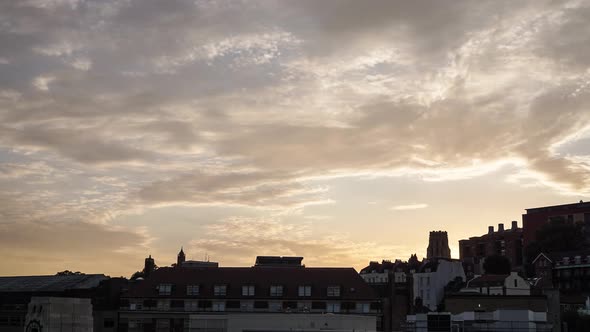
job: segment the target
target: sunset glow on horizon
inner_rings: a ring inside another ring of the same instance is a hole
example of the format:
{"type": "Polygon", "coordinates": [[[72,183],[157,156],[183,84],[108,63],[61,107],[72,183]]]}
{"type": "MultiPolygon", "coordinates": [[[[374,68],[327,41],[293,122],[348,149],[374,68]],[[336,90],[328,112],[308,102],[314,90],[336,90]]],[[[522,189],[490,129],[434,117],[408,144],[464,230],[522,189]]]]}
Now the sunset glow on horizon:
{"type": "Polygon", "coordinates": [[[452,257],[458,257],[458,240],[487,233],[487,226],[519,221],[526,208],[586,201],[590,196],[590,3],[581,1],[287,1],[25,0],[0,2],[0,251],[4,255],[0,275],[54,274],[63,269],[128,277],[143,267],[143,259],[151,254],[159,267],[173,264],[182,245],[188,259],[217,261],[222,266],[252,266],[257,255],[303,256],[305,266],[353,266],[358,270],[373,260],[409,258],[412,253],[425,257],[429,231],[447,230],[452,257]]]}

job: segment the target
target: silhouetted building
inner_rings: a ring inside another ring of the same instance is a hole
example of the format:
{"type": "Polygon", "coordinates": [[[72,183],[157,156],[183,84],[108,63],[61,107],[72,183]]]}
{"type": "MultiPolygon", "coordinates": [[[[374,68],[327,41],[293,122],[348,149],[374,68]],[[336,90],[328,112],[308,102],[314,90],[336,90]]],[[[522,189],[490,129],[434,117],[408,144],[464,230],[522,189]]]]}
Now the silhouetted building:
{"type": "Polygon", "coordinates": [[[100,283],[105,281],[109,278],[101,274],[77,274],[75,275],[26,276],[4,277],[0,277],[0,331],[4,332],[13,331],[24,332],[26,318],[32,297],[52,297],[84,298],[89,299],[93,298],[100,283]]]}
{"type": "Polygon", "coordinates": [[[436,258],[444,258],[451,259],[451,255],[449,246],[448,241],[448,236],[446,231],[431,231],[429,237],[429,244],[427,250],[427,259],[436,258]]]}
{"type": "Polygon", "coordinates": [[[258,319],[270,313],[316,314],[333,313],[338,315],[377,316],[380,311],[380,303],[373,289],[367,285],[353,268],[307,268],[300,264],[281,264],[279,269],[275,264],[259,264],[252,267],[215,267],[187,268],[182,266],[158,268],[149,278],[131,285],[128,292],[123,296],[119,317],[121,330],[136,331],[163,329],[175,331],[186,330],[196,314],[214,313],[226,315],[244,314],[261,315],[258,319]]]}
{"type": "Polygon", "coordinates": [[[94,330],[93,314],[91,299],[83,298],[51,297],[32,297],[27,310],[25,325],[25,332],[60,332],[64,331],[91,332],[94,330]]]}
{"type": "Polygon", "coordinates": [[[392,262],[384,259],[381,263],[373,261],[366,267],[360,271],[360,275],[376,292],[381,300],[382,309],[381,314],[377,321],[377,331],[396,331],[400,330],[406,318],[407,314],[411,313],[413,303],[411,274],[417,271],[420,267],[420,263],[415,255],[411,255],[411,259],[412,263],[396,260],[392,262]]]}
{"type": "Polygon", "coordinates": [[[519,270],[523,264],[523,245],[522,243],[523,229],[518,227],[517,221],[512,221],[511,229],[505,229],[504,224],[500,223],[496,232],[493,226],[489,226],[487,234],[459,241],[460,259],[464,263],[464,267],[467,277],[473,277],[474,275],[483,274],[483,262],[486,257],[497,255],[506,257],[510,262],[513,270],[519,270]]]}
{"type": "Polygon", "coordinates": [[[144,268],[143,273],[146,278],[155,270],[155,262],[153,258],[152,258],[150,254],[149,257],[145,259],[144,268]]]}
{"type": "Polygon", "coordinates": [[[255,264],[256,267],[305,267],[302,263],[303,257],[274,256],[257,256],[255,264]]]}
{"type": "Polygon", "coordinates": [[[590,234],[588,230],[590,227],[590,202],[585,202],[581,201],[578,203],[568,204],[525,209],[527,213],[522,215],[523,225],[523,244],[526,246],[536,240],[536,232],[545,224],[553,218],[562,218],[573,223],[583,223],[586,230],[586,234],[590,234]]]}
{"type": "Polygon", "coordinates": [[[185,254],[182,247],[181,248],[181,249],[177,256],[177,261],[176,266],[179,267],[184,263],[186,259],[185,254]]]}

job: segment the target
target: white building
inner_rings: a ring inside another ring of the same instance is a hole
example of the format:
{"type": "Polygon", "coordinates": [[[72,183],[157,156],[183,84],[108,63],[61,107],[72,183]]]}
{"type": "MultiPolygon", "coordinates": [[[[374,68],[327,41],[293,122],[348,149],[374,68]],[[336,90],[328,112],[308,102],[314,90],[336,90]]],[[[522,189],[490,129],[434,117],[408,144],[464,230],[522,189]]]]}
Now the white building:
{"type": "Polygon", "coordinates": [[[407,324],[414,327],[413,331],[420,332],[425,332],[429,331],[428,326],[442,323],[449,325],[453,331],[473,330],[492,331],[530,331],[547,332],[551,331],[552,325],[547,322],[547,314],[544,312],[536,312],[528,310],[506,310],[502,309],[491,312],[477,312],[471,311],[458,314],[444,313],[434,313],[410,315],[407,316],[407,324]]]}
{"type": "Polygon", "coordinates": [[[189,322],[188,331],[231,332],[256,331],[318,331],[322,330],[341,331],[375,331],[376,321],[376,316],[350,315],[326,314],[283,314],[269,313],[251,314],[231,313],[233,314],[219,315],[206,314],[190,315],[189,322]]]}
{"type": "Polygon", "coordinates": [[[462,292],[475,292],[486,295],[530,295],[530,284],[523,278],[519,276],[517,272],[512,272],[508,275],[492,275],[490,274],[481,276],[477,276],[467,282],[466,287],[460,291],[462,292]]]}
{"type": "Polygon", "coordinates": [[[89,332],[93,332],[93,322],[92,305],[90,299],[74,298],[44,297],[32,297],[28,307],[25,324],[25,331],[30,332],[55,332],[66,331],[89,332]]]}
{"type": "Polygon", "coordinates": [[[417,298],[421,298],[423,305],[433,311],[437,309],[437,305],[441,302],[444,296],[444,288],[450,281],[461,278],[464,282],[466,278],[461,261],[442,259],[438,259],[430,260],[421,267],[419,272],[413,275],[413,280],[414,302],[417,298]]]}

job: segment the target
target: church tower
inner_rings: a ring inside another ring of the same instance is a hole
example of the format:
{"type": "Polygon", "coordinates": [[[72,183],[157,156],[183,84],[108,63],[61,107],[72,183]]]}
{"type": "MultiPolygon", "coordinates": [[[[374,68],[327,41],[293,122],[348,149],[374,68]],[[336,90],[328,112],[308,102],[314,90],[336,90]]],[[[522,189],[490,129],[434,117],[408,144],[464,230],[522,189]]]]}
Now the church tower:
{"type": "Polygon", "coordinates": [[[183,250],[182,246],[181,249],[179,253],[178,252],[177,261],[177,265],[175,266],[179,267],[182,266],[182,265],[185,261],[185,255],[183,251],[183,250]]]}
{"type": "Polygon", "coordinates": [[[427,250],[427,259],[436,258],[444,258],[451,259],[450,249],[448,243],[448,236],[446,231],[431,231],[429,238],[429,244],[427,250]]]}
{"type": "Polygon", "coordinates": [[[155,269],[155,262],[153,258],[152,258],[150,254],[149,257],[145,259],[144,268],[143,273],[144,271],[144,277],[149,277],[149,276],[155,269]]]}

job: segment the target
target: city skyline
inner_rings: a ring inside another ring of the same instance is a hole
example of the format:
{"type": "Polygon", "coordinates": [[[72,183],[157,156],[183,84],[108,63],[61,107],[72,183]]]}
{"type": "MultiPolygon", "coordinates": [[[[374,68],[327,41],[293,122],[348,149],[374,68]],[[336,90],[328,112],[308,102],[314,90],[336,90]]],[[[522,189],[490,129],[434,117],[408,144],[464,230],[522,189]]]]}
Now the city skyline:
{"type": "Polygon", "coordinates": [[[436,1],[373,1],[370,5],[357,1],[143,1],[26,0],[0,2],[0,174],[0,275],[52,274],[66,270],[130,277],[150,254],[161,267],[172,264],[181,245],[190,260],[207,257],[223,266],[250,266],[257,255],[303,256],[307,266],[354,266],[358,271],[372,260],[425,257],[430,231],[447,231],[452,258],[459,257],[458,240],[486,234],[488,227],[517,220],[520,227],[525,209],[590,200],[590,4],[579,1],[436,1]]]}

